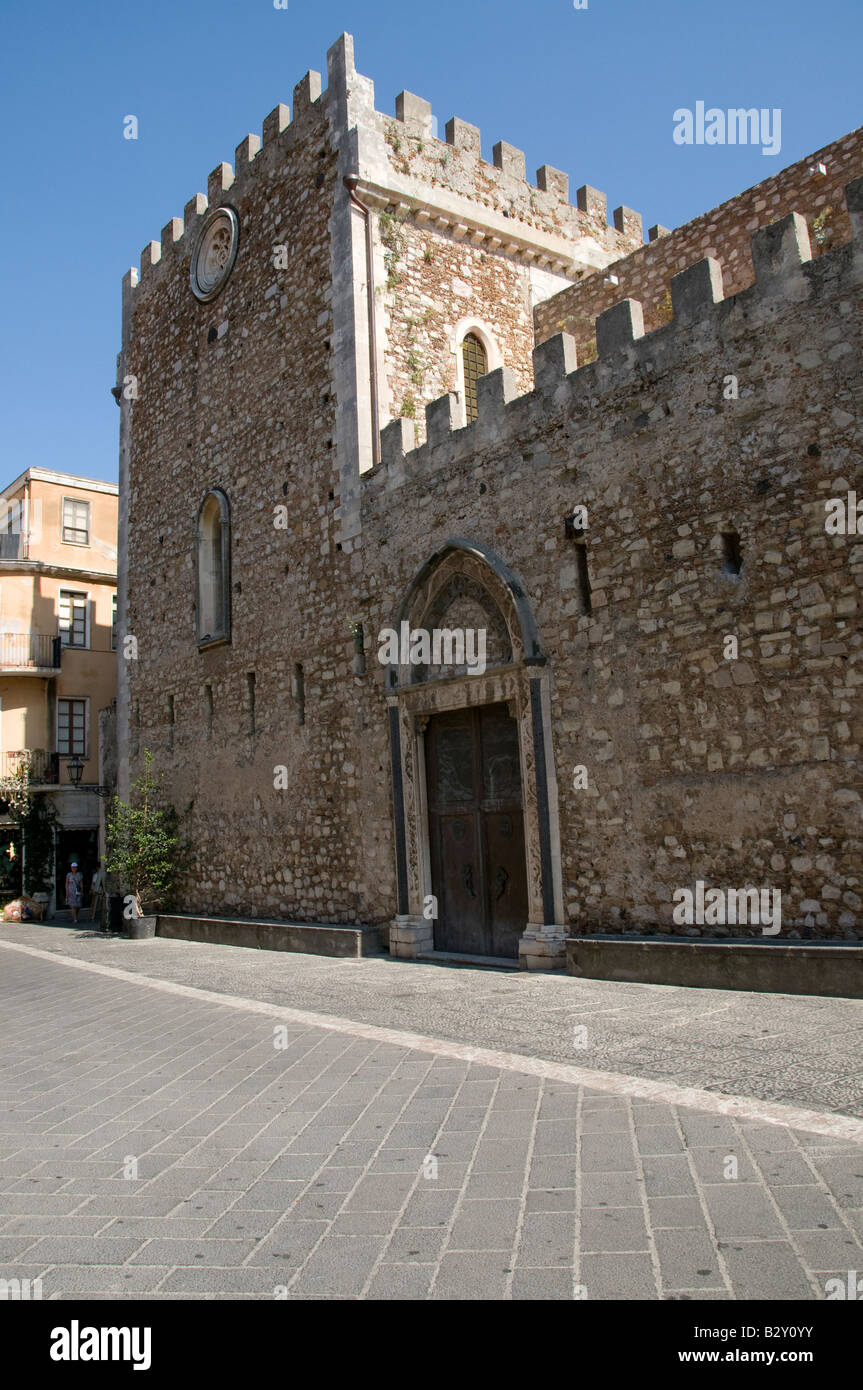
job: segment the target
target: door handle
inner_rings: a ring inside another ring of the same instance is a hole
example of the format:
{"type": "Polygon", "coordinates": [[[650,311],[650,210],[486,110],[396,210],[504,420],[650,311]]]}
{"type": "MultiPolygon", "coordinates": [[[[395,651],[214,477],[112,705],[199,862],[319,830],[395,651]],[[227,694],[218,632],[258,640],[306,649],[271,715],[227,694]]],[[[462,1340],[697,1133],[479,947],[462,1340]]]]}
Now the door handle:
{"type": "Polygon", "coordinates": [[[463,864],[461,873],[463,885],[472,898],[476,896],[473,884],[472,869],[472,865],[468,864],[463,864]]]}
{"type": "Polygon", "coordinates": [[[500,899],[504,893],[508,882],[509,875],[505,868],[501,867],[497,870],[495,877],[496,899],[500,899]]]}

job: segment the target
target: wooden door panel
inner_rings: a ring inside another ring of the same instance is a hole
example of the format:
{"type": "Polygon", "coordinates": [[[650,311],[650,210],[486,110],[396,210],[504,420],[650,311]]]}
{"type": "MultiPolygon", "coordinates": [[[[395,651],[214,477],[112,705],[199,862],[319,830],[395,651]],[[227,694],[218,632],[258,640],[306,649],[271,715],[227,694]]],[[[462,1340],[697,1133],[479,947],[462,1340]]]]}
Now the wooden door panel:
{"type": "Polygon", "coordinates": [[[437,818],[437,873],[433,863],[433,880],[438,887],[438,919],[435,932],[435,946],[439,949],[470,954],[485,954],[487,947],[480,848],[476,813],[472,810],[463,815],[444,815],[437,818]]]}
{"type": "Polygon", "coordinates": [[[515,957],[518,953],[518,940],[527,922],[527,893],[519,755],[517,727],[504,704],[498,704],[432,716],[426,731],[426,751],[432,884],[439,905],[434,937],[436,949],[465,953],[515,957]]]}
{"type": "Polygon", "coordinates": [[[503,808],[521,808],[521,786],[517,726],[503,705],[497,705],[481,708],[480,715],[482,786],[482,803],[484,809],[503,808]]]}
{"type": "Polygon", "coordinates": [[[517,957],[519,939],[526,925],[528,907],[522,812],[514,810],[483,813],[483,823],[485,833],[490,954],[517,957]]]}

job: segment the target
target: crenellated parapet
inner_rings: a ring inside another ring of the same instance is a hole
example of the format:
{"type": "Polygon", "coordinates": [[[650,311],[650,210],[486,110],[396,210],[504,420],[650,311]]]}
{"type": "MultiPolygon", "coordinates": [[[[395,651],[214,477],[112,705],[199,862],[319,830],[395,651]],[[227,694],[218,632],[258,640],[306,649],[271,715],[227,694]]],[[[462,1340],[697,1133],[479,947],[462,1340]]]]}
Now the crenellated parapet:
{"type": "Polygon", "coordinates": [[[571,202],[569,174],[546,164],[537,169],[534,183],[527,181],[525,152],[501,139],[493,144],[491,162],[483,159],[481,129],[455,116],[446,122],[443,140],[435,134],[431,103],[409,92],[401,92],[395,101],[395,118],[373,112],[378,134],[388,146],[387,168],[361,170],[362,191],[373,206],[416,218],[418,223],[562,276],[575,277],[600,267],[644,244],[640,214],[619,206],[608,222],[605,195],[584,184],[571,202]]]}
{"type": "Polygon", "coordinates": [[[537,421],[565,405],[602,409],[602,397],[678,367],[689,368],[695,360],[715,350],[721,353],[724,333],[770,331],[771,324],[786,311],[811,302],[814,315],[826,285],[836,294],[836,278],[850,289],[863,284],[863,177],[847,185],[844,196],[854,241],[813,259],[806,219],[794,212],[751,233],[751,250],[756,283],[732,296],[724,297],[722,271],[717,259],[708,256],[675,275],[671,282],[671,321],[645,334],[641,302],[628,297],[610,306],[595,320],[597,359],[578,366],[575,339],[563,332],[546,339],[533,351],[534,391],[518,396],[512,374],[505,366],[478,380],[478,418],[462,427],[455,397],[450,393],[428,404],[425,411],[426,441],[416,448],[413,421],[396,419],[381,432],[381,465],[363,478],[364,486],[393,488],[445,463],[469,462],[482,446],[495,441],[504,444],[532,437],[537,421]]]}
{"type": "MultiPolygon", "coordinates": [[[[750,231],[754,226],[782,218],[794,209],[807,217],[814,256],[848,241],[850,229],[843,197],[843,188],[863,170],[863,127],[844,136],[671,231],[658,224],[648,230],[648,241],[605,265],[605,274],[585,276],[535,305],[535,330],[537,342],[561,330],[575,335],[582,353],[592,343],[594,322],[616,299],[626,296],[642,301],[646,326],[651,330],[667,321],[670,314],[670,285],[672,277],[703,256],[710,256],[721,264],[726,296],[751,286],[754,276],[750,248],[750,231]]],[[[601,195],[588,188],[579,192],[579,207],[599,213],[603,206],[601,195]]],[[[628,216],[626,209],[617,209],[614,224],[626,227],[628,216]]]]}

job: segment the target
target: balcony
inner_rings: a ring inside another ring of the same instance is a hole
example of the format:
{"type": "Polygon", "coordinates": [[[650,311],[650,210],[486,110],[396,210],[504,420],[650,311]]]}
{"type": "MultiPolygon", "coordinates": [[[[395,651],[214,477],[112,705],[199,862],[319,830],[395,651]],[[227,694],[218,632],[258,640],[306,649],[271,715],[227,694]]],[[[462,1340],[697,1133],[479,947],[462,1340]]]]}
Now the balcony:
{"type": "Polygon", "coordinates": [[[0,632],[0,672],[8,674],[53,675],[61,669],[61,639],[58,635],[30,632],[18,633],[0,632]]]}
{"type": "MultiPolygon", "coordinates": [[[[30,766],[30,784],[59,785],[59,757],[57,753],[39,749],[29,750],[30,766]]],[[[0,753],[0,778],[6,780],[19,772],[23,761],[27,754],[27,749],[0,753]]]]}

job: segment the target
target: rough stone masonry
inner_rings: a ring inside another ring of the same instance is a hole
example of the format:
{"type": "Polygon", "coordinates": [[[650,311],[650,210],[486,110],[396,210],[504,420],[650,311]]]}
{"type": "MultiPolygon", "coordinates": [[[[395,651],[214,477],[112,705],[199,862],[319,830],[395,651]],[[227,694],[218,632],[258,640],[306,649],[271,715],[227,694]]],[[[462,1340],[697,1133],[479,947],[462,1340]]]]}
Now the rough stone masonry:
{"type": "MultiPolygon", "coordinates": [[[[521,152],[500,141],[486,164],[477,128],[454,118],[438,141],[427,102],[402,92],[393,119],[375,110],[373,84],[354,68],[352,39],[343,35],[328,54],[328,87],[312,72],[295,89],[292,115],[281,105],[193,199],[124,279],[121,424],[121,630],[137,637],[138,659],[119,663],[121,794],[151,748],[193,848],[177,906],[189,913],[390,925],[391,950],[408,956],[434,947],[440,898],[472,891],[473,880],[434,843],[426,761],[430,721],[489,705],[503,706],[514,723],[523,820],[524,923],[518,955],[528,969],[561,966],[571,933],[642,931],[717,936],[730,929],[673,923],[673,892],[697,883],[782,890],[782,936],[863,937],[861,741],[863,534],[825,530],[826,501],[862,492],[859,422],[863,221],[861,133],[834,147],[848,190],[832,189],[833,245],[809,237],[822,189],[795,168],[770,180],[767,225],[754,228],[745,272],[740,251],[757,198],[644,246],[638,215],[620,207],[607,225],[603,195],[585,186],[570,205],[567,176],[545,165],[528,184],[521,152]],[[407,621],[412,629],[482,629],[488,637],[485,671],[380,663],[378,635],[407,621]],[[639,301],[603,302],[584,366],[574,338],[549,332],[607,294],[616,265],[636,285],[642,258],[656,327],[646,335],[639,301]],[[480,342],[488,372],[477,382],[477,419],[468,419],[464,336],[480,342]],[[219,615],[220,632],[201,632],[202,603],[219,615]],[[724,294],[722,248],[733,248],[730,285],[724,294]]],[[[491,913],[516,865],[484,885],[491,913]]],[[[817,157],[834,178],[833,146],[817,157]]]]}

